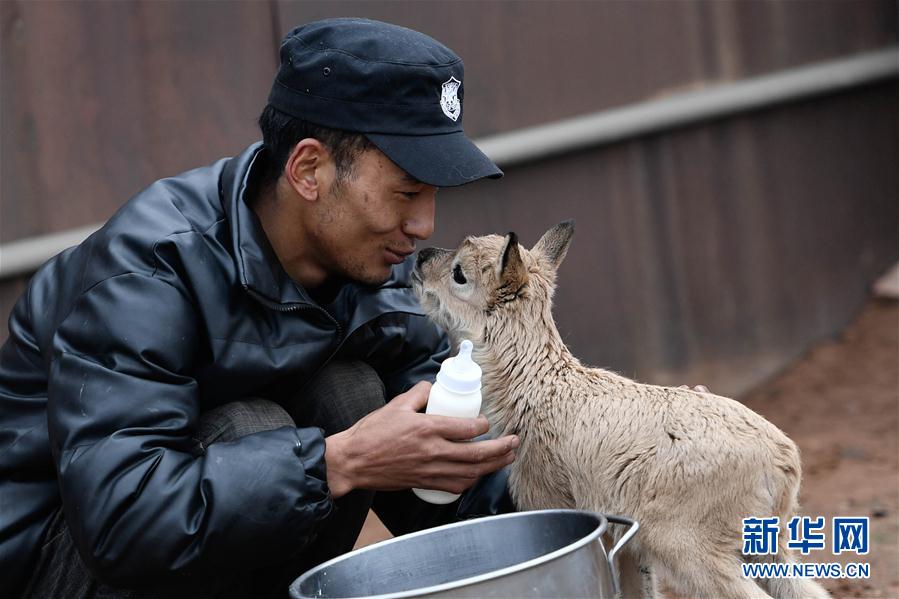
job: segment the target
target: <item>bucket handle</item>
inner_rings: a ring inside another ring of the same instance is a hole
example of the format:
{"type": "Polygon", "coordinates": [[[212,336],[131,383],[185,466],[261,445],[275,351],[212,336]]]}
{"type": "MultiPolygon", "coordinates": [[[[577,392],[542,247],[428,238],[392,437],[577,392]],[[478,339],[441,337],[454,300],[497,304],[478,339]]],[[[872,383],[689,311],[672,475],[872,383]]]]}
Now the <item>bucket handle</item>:
{"type": "Polygon", "coordinates": [[[619,516],[611,515],[604,515],[607,521],[615,524],[629,526],[628,530],[624,533],[614,546],[608,553],[607,559],[612,575],[614,589],[616,597],[620,597],[620,583],[617,569],[614,561],[617,554],[631,538],[635,535],[639,528],[639,523],[635,520],[619,516]]]}

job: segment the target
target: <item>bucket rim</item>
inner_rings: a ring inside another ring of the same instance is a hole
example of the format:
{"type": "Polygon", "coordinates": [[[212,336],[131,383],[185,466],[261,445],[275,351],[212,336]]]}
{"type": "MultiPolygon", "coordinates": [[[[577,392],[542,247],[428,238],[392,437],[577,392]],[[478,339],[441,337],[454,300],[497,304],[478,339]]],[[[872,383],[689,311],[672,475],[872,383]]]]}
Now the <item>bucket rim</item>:
{"type": "Polygon", "coordinates": [[[322,570],[351,556],[355,556],[416,537],[423,536],[462,526],[470,526],[484,520],[496,520],[528,517],[529,515],[568,514],[595,517],[598,521],[597,526],[588,534],[571,543],[556,550],[523,562],[481,574],[440,584],[392,593],[351,597],[345,599],[403,599],[447,591],[453,589],[503,577],[556,560],[577,550],[597,540],[608,529],[608,520],[604,514],[588,510],[570,509],[546,509],[516,512],[470,519],[430,528],[385,540],[336,557],[321,564],[300,575],[289,587],[291,598],[305,599],[310,596],[300,594],[299,589],[303,582],[322,570]]]}

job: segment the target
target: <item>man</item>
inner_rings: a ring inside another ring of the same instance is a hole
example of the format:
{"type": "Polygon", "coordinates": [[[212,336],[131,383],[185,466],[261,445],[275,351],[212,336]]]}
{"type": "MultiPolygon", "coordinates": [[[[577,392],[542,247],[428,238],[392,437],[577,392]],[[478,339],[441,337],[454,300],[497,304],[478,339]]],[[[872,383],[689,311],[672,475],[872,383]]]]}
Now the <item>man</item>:
{"type": "Polygon", "coordinates": [[[44,265],[11,313],[9,339],[0,354],[0,595],[38,597],[256,596],[283,595],[289,581],[308,567],[351,549],[370,505],[396,534],[498,508],[496,492],[467,493],[460,502],[442,508],[422,503],[409,490],[412,486],[460,492],[514,460],[517,437],[465,442],[488,431],[486,419],[451,419],[422,414],[432,377],[450,349],[444,335],[424,318],[406,282],[415,243],[432,235],[436,189],[503,174],[465,136],[462,129],[462,61],[448,49],[423,34],[383,23],[335,18],[292,30],[280,47],[281,64],[260,124],[264,139],[235,157],[152,184],[123,207],[98,233],[44,265]]]}

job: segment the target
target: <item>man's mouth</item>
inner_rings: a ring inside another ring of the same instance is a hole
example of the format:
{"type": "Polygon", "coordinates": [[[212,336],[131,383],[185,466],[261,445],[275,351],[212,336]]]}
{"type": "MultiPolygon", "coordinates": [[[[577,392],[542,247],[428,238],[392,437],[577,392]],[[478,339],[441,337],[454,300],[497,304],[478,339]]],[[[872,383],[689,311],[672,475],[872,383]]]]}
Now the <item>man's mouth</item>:
{"type": "Polygon", "coordinates": [[[405,261],[408,256],[412,254],[414,250],[405,251],[395,250],[385,248],[384,252],[388,262],[395,265],[400,264],[405,261]]]}

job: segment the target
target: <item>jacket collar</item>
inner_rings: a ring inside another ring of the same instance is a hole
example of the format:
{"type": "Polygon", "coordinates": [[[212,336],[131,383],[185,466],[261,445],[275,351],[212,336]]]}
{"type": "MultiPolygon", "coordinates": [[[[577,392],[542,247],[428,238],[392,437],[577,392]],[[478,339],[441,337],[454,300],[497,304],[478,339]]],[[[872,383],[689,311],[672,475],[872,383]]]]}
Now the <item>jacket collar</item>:
{"type": "Polygon", "coordinates": [[[253,169],[259,169],[264,158],[262,142],[257,142],[227,162],[222,173],[220,184],[220,195],[230,226],[232,250],[241,283],[245,289],[271,302],[284,305],[313,303],[304,289],[293,281],[283,269],[272,248],[256,215],[247,203],[245,197],[253,169]]]}

